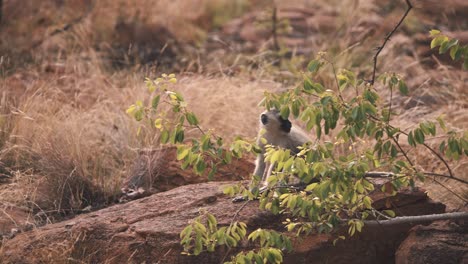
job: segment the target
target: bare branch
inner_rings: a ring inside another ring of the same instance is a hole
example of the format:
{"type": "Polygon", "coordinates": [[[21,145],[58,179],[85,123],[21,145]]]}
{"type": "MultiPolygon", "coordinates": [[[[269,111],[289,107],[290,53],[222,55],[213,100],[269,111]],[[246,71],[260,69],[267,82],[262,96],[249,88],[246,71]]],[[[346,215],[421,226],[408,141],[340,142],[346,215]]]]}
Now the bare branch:
{"type": "Polygon", "coordinates": [[[372,220],[364,221],[365,225],[372,226],[389,226],[401,224],[415,224],[426,223],[434,221],[443,220],[463,220],[468,219],[468,212],[453,212],[455,213],[431,214],[433,215],[410,216],[395,217],[395,218],[388,220],[384,220],[380,221],[376,220],[372,220]]]}
{"type": "Polygon", "coordinates": [[[379,47],[377,47],[377,51],[373,58],[374,63],[373,67],[373,71],[372,78],[369,82],[372,86],[374,84],[375,80],[376,71],[377,67],[377,60],[380,53],[384,48],[387,43],[396,30],[397,30],[404,20],[412,8],[413,7],[409,0],[406,0],[407,5],[408,7],[406,11],[398,23],[394,28],[385,38],[383,44],[379,47]]]}
{"type": "Polygon", "coordinates": [[[468,185],[468,181],[467,181],[463,179],[452,176],[441,174],[429,172],[424,172],[422,173],[426,176],[443,177],[441,178],[451,179],[468,185]]]}

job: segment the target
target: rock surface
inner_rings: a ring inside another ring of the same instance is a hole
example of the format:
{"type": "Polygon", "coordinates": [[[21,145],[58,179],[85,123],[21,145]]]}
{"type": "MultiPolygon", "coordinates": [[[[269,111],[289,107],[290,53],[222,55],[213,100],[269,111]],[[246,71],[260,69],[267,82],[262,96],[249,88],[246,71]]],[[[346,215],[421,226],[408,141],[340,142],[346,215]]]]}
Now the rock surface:
{"type": "MultiPolygon", "coordinates": [[[[182,249],[179,243],[179,232],[193,219],[198,216],[200,210],[207,210],[217,217],[220,225],[228,225],[238,211],[236,220],[245,222],[252,230],[259,227],[282,230],[279,217],[258,210],[258,201],[250,202],[240,211],[244,203],[232,203],[230,198],[223,195],[221,191],[222,186],[237,182],[210,182],[179,187],[172,190],[79,216],[67,221],[49,225],[27,232],[21,233],[12,239],[4,240],[0,255],[0,263],[66,263],[72,261],[87,263],[220,263],[224,257],[228,260],[237,251],[220,248],[213,254],[202,254],[196,257],[180,255],[182,249]]],[[[332,242],[335,237],[328,235],[311,235],[300,241],[295,241],[295,252],[286,254],[284,263],[394,263],[395,251],[412,225],[402,225],[386,229],[381,227],[367,228],[360,235],[339,242],[334,247],[332,242]]],[[[375,206],[396,205],[395,212],[410,215],[422,213],[439,213],[444,211],[444,206],[433,202],[421,191],[412,192],[407,190],[388,200],[385,196],[374,195],[375,206]]]]}
{"type": "MultiPolygon", "coordinates": [[[[196,175],[190,168],[185,170],[181,168],[182,162],[177,160],[176,147],[165,147],[160,149],[145,149],[140,151],[138,156],[134,163],[133,167],[129,174],[122,190],[123,194],[121,201],[126,201],[147,196],[151,194],[170,190],[177,187],[185,185],[206,182],[208,181],[208,171],[200,176],[196,175]]],[[[238,159],[234,158],[230,164],[220,164],[217,171],[212,180],[217,181],[242,180],[253,172],[254,168],[254,164],[248,159],[238,159]]]]}
{"type": "Polygon", "coordinates": [[[468,221],[453,222],[445,221],[439,221],[427,226],[417,226],[411,229],[408,237],[401,244],[396,254],[396,264],[436,264],[445,263],[449,264],[462,263],[468,263],[468,221]]]}

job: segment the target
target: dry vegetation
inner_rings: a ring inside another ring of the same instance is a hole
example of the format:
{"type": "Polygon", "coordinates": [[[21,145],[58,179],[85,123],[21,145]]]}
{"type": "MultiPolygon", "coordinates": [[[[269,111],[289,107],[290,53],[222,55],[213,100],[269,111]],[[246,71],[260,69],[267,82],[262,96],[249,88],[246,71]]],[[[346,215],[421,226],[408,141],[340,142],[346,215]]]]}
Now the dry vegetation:
{"type": "MultiPolygon", "coordinates": [[[[226,139],[238,135],[251,138],[255,136],[257,114],[262,111],[257,106],[265,90],[280,91],[293,86],[305,64],[319,51],[327,51],[337,68],[349,68],[359,72],[362,79],[370,75],[373,50],[405,10],[404,1],[293,1],[287,5],[314,11],[309,32],[295,50],[291,39],[280,39],[280,43],[287,43],[292,55],[279,58],[270,51],[271,41],[263,42],[262,34],[252,34],[258,38],[247,41],[227,35],[221,26],[238,15],[272,6],[269,1],[226,0],[168,1],[118,1],[64,1],[56,0],[30,1],[4,0],[3,15],[0,30],[0,233],[7,233],[15,226],[41,224],[54,218],[101,207],[114,202],[139,148],[155,146],[155,134],[143,133],[137,137],[137,124],[125,114],[125,108],[136,100],[147,97],[143,78],[156,76],[163,72],[176,72],[180,80],[177,87],[185,96],[195,113],[201,117],[203,127],[211,127],[226,139]]],[[[415,1],[416,8],[382,54],[378,72],[396,71],[404,76],[410,89],[410,97],[395,97],[395,110],[402,114],[393,121],[395,125],[410,128],[420,121],[444,114],[450,126],[455,129],[468,129],[468,94],[466,87],[468,76],[457,64],[449,64],[445,57],[437,57],[429,51],[427,31],[433,27],[466,38],[468,6],[462,1],[452,0],[442,5],[435,1],[415,1]]],[[[455,208],[462,203],[438,185],[425,183],[431,195],[455,208]]],[[[444,169],[434,157],[422,150],[411,155],[430,170],[443,173],[444,169]]],[[[467,180],[468,163],[466,159],[453,164],[454,173],[467,180]]],[[[325,86],[334,88],[334,80],[330,70],[320,76],[325,86]]],[[[447,182],[448,187],[467,196],[466,188],[447,182]]],[[[237,31],[259,30],[253,24],[248,28],[238,26],[237,31]]],[[[388,91],[381,90],[382,98],[388,98],[388,91]]]]}

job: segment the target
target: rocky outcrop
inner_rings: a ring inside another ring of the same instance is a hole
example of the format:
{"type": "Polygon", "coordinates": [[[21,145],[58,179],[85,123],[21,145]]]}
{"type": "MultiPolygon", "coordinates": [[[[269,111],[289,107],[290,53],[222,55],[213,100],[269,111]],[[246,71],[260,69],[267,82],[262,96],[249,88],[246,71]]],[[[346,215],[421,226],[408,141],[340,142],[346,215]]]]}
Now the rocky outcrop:
{"type": "MultiPolygon", "coordinates": [[[[199,215],[200,210],[207,210],[217,217],[220,225],[228,225],[238,211],[236,220],[245,222],[252,229],[259,228],[272,228],[282,231],[281,219],[274,215],[258,210],[258,201],[249,202],[243,209],[239,211],[243,203],[232,203],[230,198],[223,195],[221,190],[223,186],[239,182],[210,182],[179,187],[172,190],[155,194],[144,198],[75,217],[71,220],[49,225],[27,232],[21,233],[12,239],[4,241],[0,254],[0,263],[66,263],[71,260],[87,263],[220,263],[226,255],[226,260],[237,251],[220,247],[215,253],[189,256],[179,254],[182,249],[179,243],[179,233],[190,221],[199,215]]],[[[284,263],[393,263],[395,251],[411,227],[410,223],[389,228],[377,227],[365,228],[363,233],[339,242],[333,247],[334,235],[315,234],[295,242],[295,252],[286,254],[284,263]]],[[[420,213],[439,213],[444,211],[444,205],[432,202],[422,191],[406,190],[391,199],[377,194],[373,196],[375,206],[379,207],[393,204],[396,212],[412,215],[420,213]]],[[[243,245],[249,248],[253,245],[243,245]]]]}
{"type": "Polygon", "coordinates": [[[427,226],[417,226],[411,229],[407,238],[401,244],[396,254],[396,264],[436,264],[445,263],[449,264],[468,263],[468,222],[460,220],[459,222],[439,221],[427,226]]]}
{"type": "MultiPolygon", "coordinates": [[[[208,170],[201,176],[195,174],[190,168],[185,170],[181,168],[182,162],[177,160],[176,147],[165,147],[158,149],[146,149],[140,150],[131,170],[123,186],[121,201],[126,201],[150,195],[156,193],[170,190],[177,187],[185,185],[206,182],[208,181],[208,170]]],[[[253,172],[254,168],[254,164],[248,159],[240,159],[234,158],[230,164],[220,164],[212,180],[217,181],[242,180],[253,172]]]]}
{"type": "MultiPolygon", "coordinates": [[[[319,32],[323,34],[335,31],[337,27],[337,13],[333,11],[323,11],[319,13],[312,9],[304,8],[284,7],[278,9],[276,19],[277,34],[280,42],[289,48],[295,48],[300,54],[311,52],[310,48],[308,48],[310,41],[314,41],[319,32]]],[[[222,31],[225,37],[228,37],[234,40],[238,40],[252,44],[251,46],[257,48],[263,45],[272,38],[272,33],[271,24],[273,23],[272,10],[267,11],[252,11],[239,18],[233,20],[224,25],[222,31]]],[[[271,41],[268,45],[273,45],[271,41]]]]}

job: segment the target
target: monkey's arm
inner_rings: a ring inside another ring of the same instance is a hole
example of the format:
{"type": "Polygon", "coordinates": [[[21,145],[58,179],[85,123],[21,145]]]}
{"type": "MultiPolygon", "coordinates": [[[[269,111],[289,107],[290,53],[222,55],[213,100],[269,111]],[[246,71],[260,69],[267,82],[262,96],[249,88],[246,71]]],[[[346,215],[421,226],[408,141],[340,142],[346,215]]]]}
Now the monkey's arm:
{"type": "Polygon", "coordinates": [[[273,163],[267,162],[269,163],[265,163],[265,170],[261,181],[264,186],[268,185],[267,184],[267,180],[271,175],[274,167],[274,163],[273,163]]]}
{"type": "Polygon", "coordinates": [[[263,177],[264,176],[265,168],[265,163],[264,158],[265,158],[263,153],[257,155],[255,171],[254,170],[254,175],[259,177],[263,177]]]}

